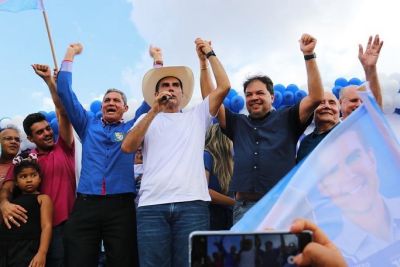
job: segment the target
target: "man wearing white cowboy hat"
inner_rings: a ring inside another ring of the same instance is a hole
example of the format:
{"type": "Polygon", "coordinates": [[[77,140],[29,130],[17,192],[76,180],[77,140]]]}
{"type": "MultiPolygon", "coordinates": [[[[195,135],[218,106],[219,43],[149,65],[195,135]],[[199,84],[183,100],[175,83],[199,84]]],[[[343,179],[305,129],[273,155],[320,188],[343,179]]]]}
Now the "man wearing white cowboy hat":
{"type": "Polygon", "coordinates": [[[139,118],[122,143],[122,150],[126,152],[133,152],[142,144],[144,171],[141,187],[139,193],[140,198],[137,212],[138,242],[140,266],[188,266],[188,237],[191,232],[197,230],[207,230],[209,224],[208,203],[210,199],[203,161],[203,153],[206,130],[218,110],[230,88],[229,80],[222,66],[211,47],[207,45],[202,48],[202,53],[208,57],[217,83],[217,88],[199,104],[184,112],[180,111],[189,103],[193,90],[193,75],[190,69],[182,66],[153,69],[147,72],[143,80],[143,92],[146,102],[151,104],[151,110],[139,118]]]}

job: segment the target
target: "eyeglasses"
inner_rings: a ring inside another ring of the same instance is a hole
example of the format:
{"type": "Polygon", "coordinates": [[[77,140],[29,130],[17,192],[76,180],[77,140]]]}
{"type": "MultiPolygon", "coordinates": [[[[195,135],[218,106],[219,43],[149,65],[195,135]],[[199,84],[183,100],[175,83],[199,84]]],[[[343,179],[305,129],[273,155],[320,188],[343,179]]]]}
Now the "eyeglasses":
{"type": "Polygon", "coordinates": [[[9,141],[15,140],[13,141],[20,143],[21,141],[20,137],[18,137],[6,136],[2,138],[2,140],[9,141]]]}

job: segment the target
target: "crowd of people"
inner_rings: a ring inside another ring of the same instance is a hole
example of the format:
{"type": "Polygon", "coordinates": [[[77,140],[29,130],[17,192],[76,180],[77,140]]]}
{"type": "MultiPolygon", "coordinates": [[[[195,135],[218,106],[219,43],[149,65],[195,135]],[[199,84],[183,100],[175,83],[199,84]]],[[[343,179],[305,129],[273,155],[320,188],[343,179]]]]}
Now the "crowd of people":
{"type": "MultiPolygon", "coordinates": [[[[58,139],[54,141],[54,131],[41,113],[30,114],[24,119],[23,130],[36,148],[19,155],[20,129],[10,125],[0,131],[1,152],[0,161],[0,266],[97,266],[99,262],[100,244],[104,244],[107,266],[189,266],[188,239],[190,232],[201,230],[227,230],[236,222],[287,173],[310,153],[328,133],[361,104],[357,85],[343,88],[338,99],[331,92],[324,92],[315,54],[317,40],[309,34],[302,34],[299,43],[301,52],[304,56],[309,94],[296,105],[275,110],[272,105],[274,100],[273,81],[266,75],[250,76],[243,85],[248,115],[234,113],[221,105],[230,88],[230,81],[210,42],[199,38],[195,40],[200,69],[200,85],[203,101],[187,110],[182,110],[190,103],[195,81],[191,69],[183,66],[164,67],[161,48],[149,47],[154,66],[144,76],[142,86],[144,101],[133,119],[125,121],[121,118],[128,108],[126,94],[115,88],[108,89],[103,96],[100,118],[90,115],[79,101],[72,87],[72,69],[77,55],[81,54],[83,46],[77,42],[68,46],[60,71],[54,74],[47,65],[34,64],[32,69],[47,85],[54,103],[58,121],[58,139]],[[75,175],[75,131],[82,145],[82,165],[78,186],[75,175]],[[296,148],[300,138],[314,118],[315,129],[301,141],[299,149],[296,148]]],[[[300,219],[293,224],[292,231],[312,230],[315,239],[294,260],[299,265],[328,266],[346,266],[339,251],[314,223],[300,219]]],[[[376,66],[383,42],[376,36],[369,38],[365,51],[360,44],[359,58],[377,104],[383,106],[376,66]]]]}

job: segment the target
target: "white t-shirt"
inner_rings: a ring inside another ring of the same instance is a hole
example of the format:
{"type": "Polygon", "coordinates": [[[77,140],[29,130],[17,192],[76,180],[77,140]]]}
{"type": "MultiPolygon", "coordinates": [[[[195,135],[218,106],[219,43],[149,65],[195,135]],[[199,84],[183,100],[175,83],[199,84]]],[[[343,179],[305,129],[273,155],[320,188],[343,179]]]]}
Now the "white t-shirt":
{"type": "MultiPolygon", "coordinates": [[[[152,121],[144,137],[144,143],[142,151],[143,155],[143,163],[144,171],[139,192],[139,207],[144,206],[169,203],[191,201],[197,200],[210,201],[203,159],[203,155],[206,131],[211,122],[212,118],[209,112],[209,101],[208,97],[199,104],[187,111],[182,113],[159,113],[152,121]]],[[[133,128],[145,115],[144,113],[136,122],[133,128]]]]}

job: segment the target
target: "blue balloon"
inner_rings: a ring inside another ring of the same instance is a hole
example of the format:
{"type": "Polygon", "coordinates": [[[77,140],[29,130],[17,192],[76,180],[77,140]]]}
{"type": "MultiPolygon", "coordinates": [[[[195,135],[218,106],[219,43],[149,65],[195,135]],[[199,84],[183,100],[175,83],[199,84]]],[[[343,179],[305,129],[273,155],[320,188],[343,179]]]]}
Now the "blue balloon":
{"type": "Polygon", "coordinates": [[[275,91],[274,94],[274,100],[272,104],[275,109],[278,109],[281,105],[283,101],[283,97],[281,92],[279,91],[275,91]]]}
{"type": "Polygon", "coordinates": [[[339,99],[339,96],[341,89],[344,87],[340,86],[336,86],[332,88],[332,93],[337,97],[335,98],[339,99]]]}
{"type": "Polygon", "coordinates": [[[356,85],[358,86],[362,84],[362,81],[359,79],[355,77],[353,78],[352,78],[348,81],[348,85],[356,85]]]}
{"type": "Polygon", "coordinates": [[[283,94],[283,104],[289,106],[294,105],[295,97],[293,93],[293,92],[286,90],[283,94]]]}
{"type": "Polygon", "coordinates": [[[47,119],[47,112],[45,111],[40,111],[37,113],[40,113],[46,117],[46,121],[47,119]]]}
{"type": "Polygon", "coordinates": [[[231,100],[232,98],[238,94],[235,89],[231,88],[228,93],[226,97],[231,100]]]}
{"type": "Polygon", "coordinates": [[[53,118],[50,123],[50,125],[53,131],[54,135],[58,135],[59,131],[59,127],[58,123],[57,118],[53,118]]]}
{"type": "Polygon", "coordinates": [[[224,101],[223,102],[224,107],[229,109],[230,111],[231,109],[230,102],[231,102],[229,98],[225,97],[224,101]]]}
{"type": "Polygon", "coordinates": [[[94,116],[95,118],[95,114],[91,111],[86,111],[86,112],[88,116],[93,118],[94,116]]]}
{"type": "Polygon", "coordinates": [[[295,94],[299,89],[297,85],[293,84],[289,84],[286,88],[286,90],[293,92],[295,94]]]}
{"type": "Polygon", "coordinates": [[[97,100],[96,100],[92,102],[90,106],[90,111],[91,111],[95,114],[101,110],[101,105],[102,105],[101,101],[97,100]]]}
{"type": "Polygon", "coordinates": [[[238,95],[236,95],[230,100],[230,104],[232,111],[238,113],[244,106],[244,100],[242,96],[238,95]]]}
{"type": "Polygon", "coordinates": [[[336,86],[340,86],[344,87],[348,85],[348,82],[345,78],[341,77],[339,79],[338,77],[335,81],[334,85],[336,86]]]}
{"type": "Polygon", "coordinates": [[[101,119],[102,115],[102,112],[100,111],[98,111],[95,116],[96,116],[97,119],[101,119]]]}
{"type": "Polygon", "coordinates": [[[306,92],[303,90],[297,90],[299,91],[295,92],[295,103],[299,103],[303,98],[307,96],[307,92],[306,92]]]}
{"type": "Polygon", "coordinates": [[[56,118],[56,115],[55,111],[52,111],[48,112],[45,116],[47,121],[50,122],[54,119],[56,118]]]}
{"type": "Polygon", "coordinates": [[[273,86],[274,92],[274,93],[278,91],[282,94],[283,94],[283,93],[286,89],[286,87],[284,85],[280,84],[276,84],[273,86]]]}

